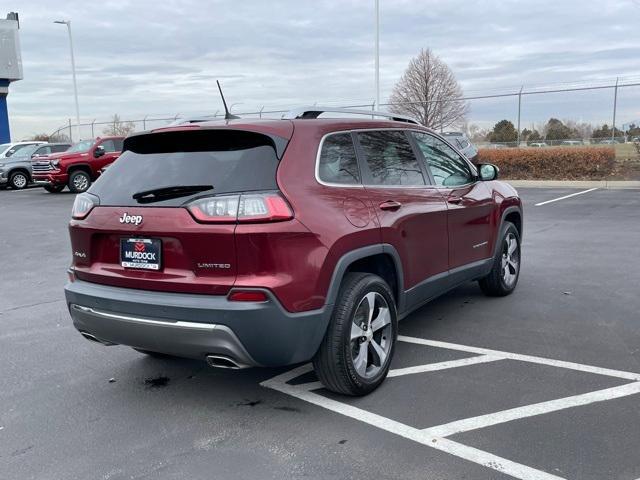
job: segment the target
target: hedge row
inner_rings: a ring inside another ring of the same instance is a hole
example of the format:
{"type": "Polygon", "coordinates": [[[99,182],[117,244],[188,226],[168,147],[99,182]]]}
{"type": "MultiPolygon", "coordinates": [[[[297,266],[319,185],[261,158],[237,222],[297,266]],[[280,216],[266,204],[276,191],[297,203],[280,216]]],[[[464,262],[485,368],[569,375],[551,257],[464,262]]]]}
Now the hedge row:
{"type": "Polygon", "coordinates": [[[492,163],[499,167],[501,177],[511,179],[531,179],[568,180],[601,179],[613,174],[615,169],[615,149],[611,147],[547,147],[539,148],[480,149],[477,163],[492,163]]]}

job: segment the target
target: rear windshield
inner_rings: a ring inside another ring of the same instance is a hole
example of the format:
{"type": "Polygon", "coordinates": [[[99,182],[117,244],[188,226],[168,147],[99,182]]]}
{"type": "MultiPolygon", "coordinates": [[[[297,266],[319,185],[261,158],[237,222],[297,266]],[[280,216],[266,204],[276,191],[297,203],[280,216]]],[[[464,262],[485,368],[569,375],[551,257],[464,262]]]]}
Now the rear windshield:
{"type": "Polygon", "coordinates": [[[251,132],[224,130],[207,130],[190,132],[172,132],[144,135],[127,139],[124,146],[125,152],[99,178],[89,191],[100,198],[100,204],[104,206],[180,206],[198,196],[250,191],[277,190],[276,175],[278,160],[273,139],[268,136],[251,132]],[[142,204],[132,197],[138,193],[168,188],[210,185],[213,189],[142,204]]]}

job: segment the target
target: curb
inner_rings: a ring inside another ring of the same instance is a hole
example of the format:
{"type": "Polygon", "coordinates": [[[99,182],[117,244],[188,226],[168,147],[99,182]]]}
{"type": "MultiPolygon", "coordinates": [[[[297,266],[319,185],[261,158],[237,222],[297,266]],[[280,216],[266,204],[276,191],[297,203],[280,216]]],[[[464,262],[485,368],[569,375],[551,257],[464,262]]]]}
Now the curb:
{"type": "Polygon", "coordinates": [[[612,180],[590,181],[568,181],[546,180],[513,180],[505,179],[504,181],[517,188],[520,187],[545,188],[591,188],[614,189],[640,189],[640,181],[616,181],[612,180]]]}

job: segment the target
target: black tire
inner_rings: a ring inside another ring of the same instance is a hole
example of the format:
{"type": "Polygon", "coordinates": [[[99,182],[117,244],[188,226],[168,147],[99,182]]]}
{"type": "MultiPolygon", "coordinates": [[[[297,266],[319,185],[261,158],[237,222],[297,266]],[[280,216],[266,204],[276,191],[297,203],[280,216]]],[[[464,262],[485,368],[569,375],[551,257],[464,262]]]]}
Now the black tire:
{"type": "Polygon", "coordinates": [[[44,188],[47,192],[52,193],[60,193],[65,187],[65,185],[48,185],[44,186],[44,188]]]}
{"type": "Polygon", "coordinates": [[[167,354],[140,349],[133,347],[132,347],[134,350],[138,352],[154,358],[162,359],[166,359],[175,358],[174,356],[167,354]]]}
{"type": "Polygon", "coordinates": [[[68,183],[69,190],[74,193],[82,193],[88,190],[91,184],[91,179],[88,173],[84,171],[80,170],[76,170],[70,175],[68,183]]]}
{"type": "Polygon", "coordinates": [[[337,393],[355,396],[365,395],[376,389],[386,378],[393,355],[397,336],[397,314],[395,302],[392,292],[387,283],[377,275],[365,273],[348,273],[343,280],[327,331],[318,351],[313,360],[314,368],[319,379],[327,389],[337,393]],[[352,340],[352,329],[358,327],[363,311],[368,313],[370,305],[368,293],[374,298],[373,322],[369,319],[371,326],[378,319],[382,319],[383,305],[387,305],[389,318],[385,317],[385,323],[381,320],[379,325],[385,325],[376,331],[372,328],[362,330],[366,336],[352,340]],[[364,353],[364,376],[357,371],[355,364],[360,357],[359,352],[363,344],[367,349],[364,353]],[[376,347],[386,349],[386,356],[382,362],[376,347]],[[368,375],[369,367],[373,371],[368,375]],[[368,364],[369,355],[372,363],[368,364]],[[375,365],[376,359],[380,365],[375,365]]]}
{"type": "Polygon", "coordinates": [[[520,235],[515,225],[509,222],[504,222],[498,239],[499,243],[496,252],[491,272],[485,277],[479,280],[479,284],[482,291],[489,296],[505,296],[511,294],[516,288],[519,277],[521,266],[521,254],[520,235]],[[505,257],[509,249],[508,242],[511,238],[516,241],[516,248],[513,253],[505,257]],[[508,257],[512,263],[507,262],[506,266],[509,271],[508,277],[503,266],[503,261],[507,261],[508,257]]]}
{"type": "Polygon", "coordinates": [[[28,174],[22,171],[18,171],[11,173],[8,181],[10,187],[15,190],[19,190],[23,189],[27,187],[30,181],[28,174]]]}

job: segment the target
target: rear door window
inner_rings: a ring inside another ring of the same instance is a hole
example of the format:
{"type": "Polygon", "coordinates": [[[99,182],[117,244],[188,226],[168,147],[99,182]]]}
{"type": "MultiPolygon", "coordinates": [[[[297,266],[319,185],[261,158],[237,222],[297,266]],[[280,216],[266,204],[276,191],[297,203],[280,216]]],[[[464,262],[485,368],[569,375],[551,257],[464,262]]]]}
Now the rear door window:
{"type": "Polygon", "coordinates": [[[379,130],[381,131],[359,132],[357,135],[364,157],[370,173],[370,182],[374,185],[420,186],[426,184],[423,172],[404,131],[394,130],[379,130]]]}
{"type": "Polygon", "coordinates": [[[185,204],[197,196],[253,191],[277,190],[276,173],[279,162],[273,141],[286,141],[278,137],[274,139],[264,134],[234,130],[213,130],[167,132],[141,135],[128,138],[124,145],[125,150],[93,185],[89,191],[100,198],[100,205],[117,206],[177,206],[185,204]],[[137,193],[175,186],[212,186],[211,190],[141,205],[133,196],[137,193]]]}
{"type": "Polygon", "coordinates": [[[333,184],[361,184],[361,178],[358,166],[356,154],[351,135],[350,133],[341,133],[327,136],[323,141],[320,156],[318,167],[318,176],[321,181],[333,184]]]}

